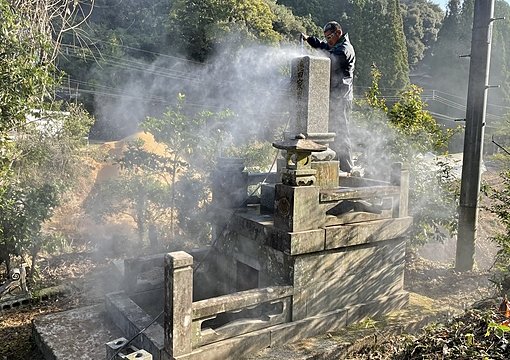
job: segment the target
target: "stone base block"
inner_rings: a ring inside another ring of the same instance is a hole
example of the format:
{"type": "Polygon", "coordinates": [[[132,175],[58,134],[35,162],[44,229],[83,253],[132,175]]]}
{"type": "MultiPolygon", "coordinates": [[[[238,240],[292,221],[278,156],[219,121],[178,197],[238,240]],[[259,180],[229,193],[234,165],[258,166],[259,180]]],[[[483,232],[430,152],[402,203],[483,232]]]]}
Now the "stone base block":
{"type": "MultiPolygon", "coordinates": [[[[108,315],[111,320],[122,332],[123,336],[130,339],[139,333],[139,331],[149,325],[154,318],[148,314],[139,306],[122,292],[115,293],[107,294],[106,299],[106,308],[108,315]]],[[[155,360],[159,360],[161,351],[164,346],[164,334],[163,327],[156,322],[149,326],[143,333],[136,337],[133,343],[137,348],[147,350],[153,355],[155,360]]]]}
{"type": "Polygon", "coordinates": [[[275,191],[275,202],[274,225],[275,227],[284,231],[295,232],[318,229],[324,226],[326,218],[319,206],[319,188],[314,186],[291,186],[280,184],[276,184],[275,191]]]}
{"type": "Polygon", "coordinates": [[[205,346],[195,350],[189,354],[173,358],[169,357],[162,359],[169,360],[211,360],[240,359],[266,347],[273,347],[327,333],[362,320],[366,318],[389,313],[406,305],[409,300],[408,292],[401,292],[390,296],[382,297],[368,303],[362,304],[333,311],[301,320],[275,326],[205,346]]]}
{"type": "Polygon", "coordinates": [[[361,321],[365,319],[387,314],[393,311],[401,309],[409,303],[409,293],[405,291],[401,291],[395,294],[380,298],[370,302],[353,306],[348,309],[347,318],[347,325],[361,321]]]}
{"type": "Polygon", "coordinates": [[[33,337],[38,347],[43,354],[46,360],[61,360],[78,359],[87,353],[87,358],[94,359],[105,359],[105,343],[111,340],[120,338],[123,334],[112,324],[104,320],[106,317],[104,305],[95,305],[58,313],[41,316],[33,321],[33,337]]]}
{"type": "Polygon", "coordinates": [[[317,171],[316,178],[316,183],[315,185],[323,189],[328,188],[335,188],[339,186],[339,161],[318,161],[311,163],[311,167],[317,171]]]}
{"type": "Polygon", "coordinates": [[[260,210],[262,212],[271,213],[274,211],[275,191],[275,184],[261,184],[260,210]]]}

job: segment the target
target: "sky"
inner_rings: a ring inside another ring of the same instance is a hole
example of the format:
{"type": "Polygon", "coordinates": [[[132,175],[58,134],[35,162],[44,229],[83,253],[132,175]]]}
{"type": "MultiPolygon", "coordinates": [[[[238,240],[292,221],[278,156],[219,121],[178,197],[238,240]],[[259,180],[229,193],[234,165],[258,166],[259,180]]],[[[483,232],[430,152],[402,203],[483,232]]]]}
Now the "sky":
{"type": "Polygon", "coordinates": [[[442,9],[446,9],[446,5],[448,2],[448,0],[432,0],[433,3],[436,3],[440,5],[442,9]]]}
{"type": "MultiPolygon", "coordinates": [[[[448,2],[448,0],[431,0],[432,2],[440,5],[443,10],[446,9],[446,5],[448,2]]],[[[510,3],[510,0],[506,0],[506,1],[510,3]]]]}

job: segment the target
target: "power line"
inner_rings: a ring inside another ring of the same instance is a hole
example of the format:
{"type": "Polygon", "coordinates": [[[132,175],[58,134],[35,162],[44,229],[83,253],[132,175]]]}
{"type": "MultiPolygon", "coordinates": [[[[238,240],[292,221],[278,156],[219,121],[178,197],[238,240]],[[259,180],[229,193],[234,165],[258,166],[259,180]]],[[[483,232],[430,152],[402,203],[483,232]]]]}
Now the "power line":
{"type": "MultiPolygon", "coordinates": [[[[105,64],[121,68],[127,70],[134,70],[154,75],[162,76],[163,77],[194,82],[200,81],[198,77],[192,75],[192,74],[176,70],[160,67],[153,66],[154,70],[149,69],[147,64],[138,61],[121,58],[108,55],[102,55],[102,59],[105,64]]],[[[83,59],[83,58],[96,61],[96,57],[91,54],[75,54],[77,53],[69,55],[78,58],[83,59]]],[[[73,48],[80,48],[75,46],[70,46],[73,48]]]]}
{"type": "MultiPolygon", "coordinates": [[[[151,66],[157,69],[161,69],[161,71],[148,68],[149,65],[145,63],[133,60],[126,60],[126,59],[109,55],[102,55],[105,64],[117,67],[126,70],[133,70],[157,76],[160,76],[177,80],[182,80],[202,86],[204,85],[204,77],[197,75],[193,75],[189,72],[185,72],[167,68],[151,66]]],[[[263,88],[251,86],[248,90],[260,92],[265,92],[270,91],[275,96],[285,96],[290,94],[290,90],[269,88],[263,88]]],[[[212,77],[207,79],[208,81],[213,82],[218,86],[223,85],[236,85],[238,84],[236,80],[215,79],[212,77]]],[[[70,56],[81,58],[84,58],[96,61],[96,57],[90,54],[70,54],[70,56]]],[[[81,49],[77,46],[69,46],[67,47],[74,49],[81,49]]]]}
{"type": "Polygon", "coordinates": [[[91,40],[108,44],[113,46],[117,46],[123,48],[140,52],[147,53],[177,60],[184,62],[190,63],[196,65],[200,65],[202,66],[208,64],[188,59],[175,56],[156,52],[143,49],[136,48],[125,45],[120,44],[107,41],[95,38],[91,38],[91,40]]]}
{"type": "MultiPolygon", "coordinates": [[[[174,105],[175,103],[163,98],[145,98],[137,96],[127,94],[123,93],[115,93],[103,91],[86,89],[80,88],[81,89],[60,87],[61,91],[68,93],[74,93],[78,95],[81,93],[88,94],[99,95],[108,97],[125,99],[136,100],[147,103],[160,103],[164,105],[174,105]]],[[[235,104],[225,104],[229,106],[224,106],[209,104],[202,104],[198,103],[186,102],[186,106],[188,107],[211,110],[219,111],[223,111],[235,107],[235,104]]],[[[254,115],[259,115],[261,112],[250,111],[243,109],[241,114],[254,115]]],[[[287,115],[287,112],[268,112],[267,115],[278,116],[283,116],[287,115]]]]}

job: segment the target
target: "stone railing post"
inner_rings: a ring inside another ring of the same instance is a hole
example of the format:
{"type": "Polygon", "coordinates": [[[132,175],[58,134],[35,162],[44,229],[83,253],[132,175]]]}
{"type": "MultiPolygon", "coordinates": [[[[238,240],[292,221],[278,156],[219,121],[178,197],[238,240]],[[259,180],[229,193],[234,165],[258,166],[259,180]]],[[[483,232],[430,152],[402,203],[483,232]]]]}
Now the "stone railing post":
{"type": "Polygon", "coordinates": [[[166,254],[164,263],[165,269],[165,287],[164,320],[164,347],[165,351],[171,358],[190,353],[192,350],[192,318],[193,284],[193,257],[185,252],[179,251],[166,254]]]}
{"type": "Polygon", "coordinates": [[[402,163],[398,162],[392,164],[391,170],[390,181],[391,185],[400,186],[400,194],[396,204],[394,205],[393,210],[393,217],[404,217],[408,216],[408,208],[409,186],[409,172],[402,163]]]}
{"type": "Polygon", "coordinates": [[[248,185],[248,174],[245,170],[244,160],[238,158],[219,158],[217,162],[217,167],[213,174],[213,183],[212,190],[213,204],[220,208],[229,209],[233,209],[246,206],[247,191],[248,185]]]}

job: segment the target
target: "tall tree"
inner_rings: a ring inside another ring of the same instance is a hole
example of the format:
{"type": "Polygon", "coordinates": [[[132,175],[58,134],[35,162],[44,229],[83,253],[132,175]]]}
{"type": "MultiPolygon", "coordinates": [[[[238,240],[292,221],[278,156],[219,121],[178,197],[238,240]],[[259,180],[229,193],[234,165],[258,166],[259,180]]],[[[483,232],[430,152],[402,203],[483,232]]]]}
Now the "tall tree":
{"type": "MultiPolygon", "coordinates": [[[[495,8],[495,16],[500,18],[504,17],[507,21],[495,21],[493,28],[493,41],[491,61],[490,78],[489,80],[490,84],[500,85],[501,89],[494,89],[489,92],[489,102],[501,106],[510,107],[510,45],[508,41],[510,34],[510,9],[510,4],[505,1],[496,1],[495,8]]],[[[501,113],[501,108],[496,108],[489,106],[488,111],[492,113],[501,113]]]]}
{"type": "Polygon", "coordinates": [[[423,58],[426,52],[437,40],[438,33],[443,21],[444,14],[441,8],[437,5],[425,0],[414,1],[410,0],[405,0],[401,3],[404,26],[404,30],[408,54],[408,63],[411,68],[415,67],[423,58]]]}
{"type": "Polygon", "coordinates": [[[294,10],[295,13],[300,16],[311,16],[312,20],[321,27],[331,20],[338,20],[344,18],[346,13],[350,16],[350,6],[351,0],[281,0],[280,3],[294,10]]]}
{"type": "Polygon", "coordinates": [[[366,1],[362,0],[351,0],[348,16],[343,21],[348,29],[357,54],[356,71],[356,86],[368,87],[371,83],[371,67],[375,64],[379,69],[382,75],[380,86],[386,92],[396,93],[409,83],[409,70],[401,10],[398,1],[391,0],[366,1]]]}
{"type": "MultiPolygon", "coordinates": [[[[458,56],[467,55],[473,51],[479,51],[471,48],[471,41],[473,20],[474,0],[450,0],[448,4],[444,22],[438,35],[438,39],[420,65],[421,70],[430,75],[430,86],[461,98],[467,96],[467,92],[469,69],[469,59],[458,56]]],[[[508,40],[510,33],[510,27],[507,21],[496,21],[493,26],[491,63],[490,72],[490,84],[502,85],[500,89],[489,90],[489,103],[493,103],[508,106],[510,99],[509,65],[508,52],[510,47],[508,40]]],[[[495,17],[510,16],[510,6],[505,1],[496,0],[495,17]]],[[[502,115],[501,110],[505,108],[489,106],[489,113],[502,115]]],[[[457,112],[454,116],[460,116],[457,112]]]]}
{"type": "Polygon", "coordinates": [[[409,84],[409,69],[407,51],[405,37],[403,29],[403,22],[399,0],[389,0],[388,6],[387,21],[390,26],[385,42],[387,47],[393,51],[390,51],[389,61],[386,61],[382,70],[386,70],[382,79],[383,83],[390,88],[394,88],[398,91],[403,89],[407,85],[409,84]],[[392,74],[392,76],[387,75],[392,74]]]}
{"type": "Polygon", "coordinates": [[[190,58],[201,61],[207,59],[214,49],[224,41],[233,42],[241,46],[247,41],[256,39],[268,43],[275,43],[282,38],[273,28],[274,15],[269,6],[264,0],[256,0],[252,1],[244,0],[240,1],[230,0],[219,2],[212,0],[204,0],[200,2],[176,0],[170,11],[169,30],[169,36],[181,52],[187,53],[190,58]]]}
{"type": "Polygon", "coordinates": [[[356,73],[356,80],[355,85],[359,87],[368,87],[371,83],[370,73],[372,64],[376,64],[382,73],[381,88],[386,88],[395,93],[409,83],[408,75],[409,69],[401,9],[398,0],[331,0],[317,1],[285,0],[281,2],[291,8],[300,16],[310,16],[317,24],[322,25],[331,20],[336,20],[340,22],[345,31],[349,32],[350,38],[355,48],[357,54],[356,73]]]}

